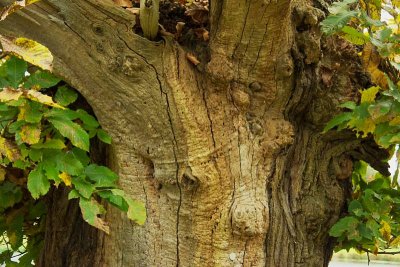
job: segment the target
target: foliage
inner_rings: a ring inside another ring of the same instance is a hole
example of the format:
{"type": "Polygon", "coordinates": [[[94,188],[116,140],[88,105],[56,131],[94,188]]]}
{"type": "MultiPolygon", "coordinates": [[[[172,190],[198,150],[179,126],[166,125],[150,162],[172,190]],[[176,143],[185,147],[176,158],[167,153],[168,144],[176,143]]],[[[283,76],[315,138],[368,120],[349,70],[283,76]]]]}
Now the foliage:
{"type": "Polygon", "coordinates": [[[83,109],[74,109],[67,108],[77,100],[78,94],[68,86],[60,84],[60,79],[45,71],[39,70],[31,71],[26,62],[14,56],[8,56],[1,61],[0,69],[0,137],[0,263],[9,266],[30,266],[40,251],[40,245],[43,240],[43,231],[46,212],[45,195],[54,187],[64,187],[70,190],[68,199],[77,199],[85,221],[91,225],[108,233],[109,228],[100,216],[106,212],[99,200],[103,200],[126,212],[129,218],[140,224],[144,224],[145,212],[143,204],[129,198],[116,184],[118,176],[108,168],[94,164],[89,157],[90,139],[96,137],[106,143],[110,143],[111,139],[93,116],[83,109]],[[16,254],[20,255],[19,265],[11,260],[16,254]]]}
{"type": "MultiPolygon", "coordinates": [[[[364,1],[346,0],[342,2],[335,2],[329,10],[331,14],[321,23],[321,29],[326,34],[334,34],[338,35],[362,49],[360,58],[364,68],[369,72],[373,86],[360,90],[361,97],[359,103],[347,102],[339,106],[347,110],[333,118],[325,127],[324,132],[336,127],[340,130],[346,128],[354,130],[359,136],[364,137],[371,134],[379,146],[395,151],[394,147],[400,143],[400,93],[399,89],[400,51],[400,40],[399,35],[400,17],[398,13],[400,1],[382,1],[378,0],[364,1]],[[385,22],[380,20],[382,11],[392,18],[385,22]]],[[[355,166],[352,177],[353,187],[353,195],[348,204],[348,215],[337,222],[330,230],[330,235],[336,237],[339,243],[338,249],[346,249],[355,248],[361,251],[377,253],[386,253],[385,250],[398,247],[400,243],[400,194],[398,180],[398,169],[393,178],[385,177],[378,173],[367,178],[367,164],[359,161],[355,166]]]]}

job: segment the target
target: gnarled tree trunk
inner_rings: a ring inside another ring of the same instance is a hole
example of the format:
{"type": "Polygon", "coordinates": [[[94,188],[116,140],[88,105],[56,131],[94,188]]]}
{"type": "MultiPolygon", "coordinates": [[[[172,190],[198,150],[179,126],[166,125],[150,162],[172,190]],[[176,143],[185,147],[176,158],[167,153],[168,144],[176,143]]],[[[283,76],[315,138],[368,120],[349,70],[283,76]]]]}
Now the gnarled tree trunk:
{"type": "Polygon", "coordinates": [[[212,0],[210,8],[211,35],[207,51],[209,60],[197,68],[187,60],[185,50],[169,36],[154,42],[135,34],[132,29],[136,19],[132,14],[114,5],[111,0],[43,0],[10,16],[0,24],[0,33],[5,36],[26,37],[37,41],[48,47],[54,56],[53,71],[79,90],[89,102],[102,125],[114,137],[109,157],[109,165],[120,174],[120,185],[129,195],[146,203],[148,217],[144,227],[134,225],[121,212],[110,208],[106,217],[111,226],[111,234],[107,236],[87,230],[76,231],[77,223],[71,226],[58,219],[77,214],[64,208],[66,203],[55,203],[49,215],[45,248],[39,266],[110,266],[327,266],[331,256],[333,243],[328,236],[328,230],[339,217],[344,206],[354,159],[365,158],[375,151],[367,141],[358,140],[350,133],[321,134],[322,127],[334,115],[338,102],[354,99],[362,81],[357,78],[362,73],[352,47],[340,40],[332,39],[322,42],[318,23],[324,16],[325,1],[314,3],[297,0],[251,0],[212,0]],[[56,243],[61,238],[66,240],[61,246],[56,243]],[[83,246],[89,235],[91,242],[83,246]]]}

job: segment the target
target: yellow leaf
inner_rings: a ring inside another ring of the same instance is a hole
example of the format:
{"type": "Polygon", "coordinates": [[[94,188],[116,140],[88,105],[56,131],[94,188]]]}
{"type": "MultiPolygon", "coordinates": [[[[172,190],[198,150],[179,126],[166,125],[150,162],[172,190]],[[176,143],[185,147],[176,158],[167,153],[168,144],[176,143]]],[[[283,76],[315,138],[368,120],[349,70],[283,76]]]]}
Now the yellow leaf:
{"type": "Polygon", "coordinates": [[[5,102],[13,100],[18,100],[20,96],[21,96],[23,92],[19,90],[14,89],[7,87],[8,88],[4,88],[0,93],[0,101],[5,102]]]}
{"type": "Polygon", "coordinates": [[[389,123],[390,126],[395,126],[400,125],[400,116],[396,116],[396,117],[392,119],[389,123]]]}
{"type": "Polygon", "coordinates": [[[372,102],[375,100],[376,95],[379,91],[380,88],[376,86],[374,86],[364,90],[362,90],[360,91],[361,95],[361,103],[365,103],[372,102]]]}
{"type": "Polygon", "coordinates": [[[373,84],[374,83],[382,88],[387,89],[388,87],[387,81],[385,76],[383,72],[378,68],[380,63],[381,58],[379,54],[371,43],[367,43],[364,47],[361,58],[364,68],[370,73],[373,84]]]}
{"type": "Polygon", "coordinates": [[[5,179],[6,172],[5,168],[4,168],[0,166],[0,185],[5,179]]]}
{"type": "Polygon", "coordinates": [[[68,174],[64,172],[63,171],[60,175],[59,173],[59,178],[63,181],[66,186],[71,186],[72,182],[71,184],[71,176],[68,174]]]}
{"type": "Polygon", "coordinates": [[[390,247],[397,247],[400,243],[400,236],[397,236],[395,239],[390,242],[390,247]]]}
{"type": "Polygon", "coordinates": [[[13,53],[21,57],[26,61],[32,64],[41,68],[42,69],[51,71],[52,69],[53,56],[48,48],[33,40],[25,38],[16,38],[4,36],[0,35],[0,41],[3,47],[4,51],[13,53]]]}
{"type": "Polygon", "coordinates": [[[11,140],[0,137],[0,154],[7,157],[9,160],[13,162],[19,159],[21,156],[20,152],[16,144],[11,141],[11,140]]]}
{"type": "Polygon", "coordinates": [[[34,90],[28,90],[23,92],[25,93],[27,98],[32,100],[49,106],[56,107],[61,109],[65,109],[65,108],[58,104],[54,102],[52,98],[50,96],[46,95],[43,94],[38,91],[34,90]]]}
{"type": "Polygon", "coordinates": [[[32,145],[37,143],[40,141],[40,137],[41,131],[38,125],[27,124],[21,127],[20,135],[21,139],[21,140],[25,143],[32,145]]]}
{"type": "Polygon", "coordinates": [[[382,227],[379,230],[379,231],[382,235],[385,241],[390,242],[391,236],[391,228],[390,226],[386,221],[382,220],[380,224],[381,224],[382,227]]]}

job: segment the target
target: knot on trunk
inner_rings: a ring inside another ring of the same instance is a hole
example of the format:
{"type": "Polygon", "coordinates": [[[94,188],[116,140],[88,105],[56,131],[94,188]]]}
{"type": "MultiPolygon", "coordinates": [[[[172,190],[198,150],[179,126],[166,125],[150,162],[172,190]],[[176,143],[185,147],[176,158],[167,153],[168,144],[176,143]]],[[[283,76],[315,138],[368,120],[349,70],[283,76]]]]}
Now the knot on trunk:
{"type": "Polygon", "coordinates": [[[235,235],[251,237],[264,234],[268,231],[269,221],[269,212],[268,207],[269,206],[265,205],[249,192],[244,192],[242,196],[234,200],[231,211],[231,216],[232,230],[235,235]]]}

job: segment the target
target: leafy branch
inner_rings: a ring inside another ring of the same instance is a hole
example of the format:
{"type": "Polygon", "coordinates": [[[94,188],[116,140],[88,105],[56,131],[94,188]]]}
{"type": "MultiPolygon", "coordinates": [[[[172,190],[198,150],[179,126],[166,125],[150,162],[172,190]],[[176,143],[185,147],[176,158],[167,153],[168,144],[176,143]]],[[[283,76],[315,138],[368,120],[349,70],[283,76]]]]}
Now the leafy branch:
{"type": "MultiPolygon", "coordinates": [[[[336,35],[345,39],[360,49],[360,59],[365,69],[370,75],[373,86],[360,90],[360,102],[344,102],[339,106],[345,110],[328,122],[323,132],[325,132],[336,127],[340,130],[346,128],[352,129],[359,136],[363,137],[372,136],[378,145],[394,152],[396,147],[400,142],[400,93],[399,89],[400,51],[399,25],[400,17],[398,13],[399,7],[399,1],[366,1],[345,0],[333,4],[329,10],[331,14],[321,23],[321,30],[328,35],[336,35]],[[381,20],[381,10],[386,10],[393,17],[386,22],[381,20]]],[[[398,180],[399,168],[393,178],[383,176],[372,169],[367,163],[360,161],[355,164],[352,176],[353,192],[352,197],[349,201],[347,215],[339,220],[330,230],[330,235],[337,238],[337,250],[354,248],[359,251],[376,254],[396,254],[400,252],[388,252],[387,249],[399,247],[400,243],[400,194],[398,180]]]]}
{"type": "Polygon", "coordinates": [[[69,190],[68,199],[78,199],[84,221],[108,234],[109,228],[106,222],[102,219],[105,209],[100,199],[127,213],[128,218],[139,224],[143,224],[146,217],[143,203],[133,200],[117,186],[118,175],[106,167],[94,164],[89,157],[91,139],[96,138],[107,144],[111,144],[111,138],[100,126],[95,117],[83,109],[72,109],[68,106],[75,106],[79,94],[48,72],[39,70],[30,73],[26,62],[14,56],[5,56],[0,63],[0,229],[3,239],[0,243],[0,264],[8,266],[31,266],[40,251],[45,223],[46,206],[43,200],[50,188],[63,186],[69,190]],[[21,256],[18,264],[12,260],[17,255],[21,256]],[[5,250],[1,249],[4,244],[5,250]]]}

